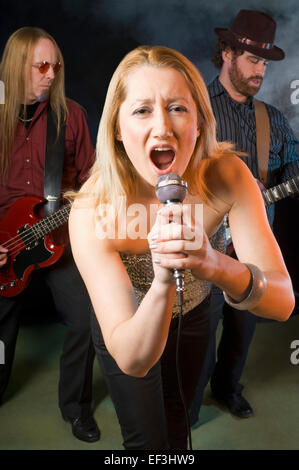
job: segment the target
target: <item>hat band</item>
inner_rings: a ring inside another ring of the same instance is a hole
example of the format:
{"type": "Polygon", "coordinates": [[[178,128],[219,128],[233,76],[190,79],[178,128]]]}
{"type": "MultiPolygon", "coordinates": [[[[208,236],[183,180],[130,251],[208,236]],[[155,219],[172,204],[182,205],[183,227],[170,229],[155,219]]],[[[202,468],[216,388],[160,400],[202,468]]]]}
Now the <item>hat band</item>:
{"type": "Polygon", "coordinates": [[[273,47],[273,43],[265,43],[254,41],[248,38],[244,37],[241,36],[235,33],[231,30],[230,31],[236,38],[240,43],[249,45],[257,47],[264,49],[272,49],[273,47]]]}

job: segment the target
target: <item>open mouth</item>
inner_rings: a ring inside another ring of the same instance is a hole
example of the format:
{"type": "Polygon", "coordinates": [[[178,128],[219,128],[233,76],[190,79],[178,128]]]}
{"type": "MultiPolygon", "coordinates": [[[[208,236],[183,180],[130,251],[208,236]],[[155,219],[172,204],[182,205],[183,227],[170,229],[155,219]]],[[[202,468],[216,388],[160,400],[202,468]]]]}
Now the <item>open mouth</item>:
{"type": "Polygon", "coordinates": [[[173,162],[175,158],[175,154],[174,150],[169,147],[156,147],[151,151],[150,158],[155,167],[159,170],[162,171],[169,169],[173,162]]]}

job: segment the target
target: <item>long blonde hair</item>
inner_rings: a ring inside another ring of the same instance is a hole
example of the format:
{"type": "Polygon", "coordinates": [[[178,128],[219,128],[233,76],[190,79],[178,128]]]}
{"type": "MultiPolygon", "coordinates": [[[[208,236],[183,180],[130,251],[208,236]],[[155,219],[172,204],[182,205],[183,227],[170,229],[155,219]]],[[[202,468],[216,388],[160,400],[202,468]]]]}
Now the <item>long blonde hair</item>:
{"type": "Polygon", "coordinates": [[[65,122],[68,114],[65,94],[64,81],[64,64],[62,54],[58,46],[53,37],[41,28],[33,27],[23,27],[14,32],[8,40],[5,47],[0,65],[0,78],[4,84],[5,88],[5,103],[0,106],[0,182],[4,184],[9,171],[10,157],[14,140],[20,106],[28,88],[29,78],[29,68],[28,66],[31,62],[34,49],[39,39],[44,38],[50,40],[56,48],[58,60],[62,65],[61,69],[55,78],[51,87],[49,99],[51,107],[57,119],[57,137],[59,133],[61,122],[65,122]]]}
{"type": "Polygon", "coordinates": [[[136,68],[145,65],[160,67],[170,67],[180,72],[184,77],[189,87],[198,110],[200,127],[200,136],[197,141],[194,151],[187,168],[183,176],[188,183],[189,191],[194,194],[199,194],[206,200],[214,196],[210,194],[199,169],[200,165],[203,168],[210,158],[232,153],[232,147],[228,142],[222,143],[216,141],[216,122],[213,114],[207,89],[203,79],[195,66],[184,56],[179,52],[163,46],[140,46],[126,55],[115,71],[109,85],[98,132],[96,153],[97,157],[88,182],[88,191],[93,193],[97,205],[104,203],[117,207],[117,201],[120,195],[128,196],[133,194],[136,189],[137,172],[126,154],[122,142],[116,139],[118,128],[118,119],[119,109],[126,96],[126,79],[130,72],[136,68]]]}

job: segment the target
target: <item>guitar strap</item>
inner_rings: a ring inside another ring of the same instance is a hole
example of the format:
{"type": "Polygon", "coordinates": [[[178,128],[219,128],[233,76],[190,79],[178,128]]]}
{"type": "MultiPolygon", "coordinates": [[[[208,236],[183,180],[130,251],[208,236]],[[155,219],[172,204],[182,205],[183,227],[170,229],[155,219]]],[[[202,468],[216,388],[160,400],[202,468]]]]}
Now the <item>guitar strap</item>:
{"type": "Polygon", "coordinates": [[[254,103],[256,124],[256,142],[258,163],[258,167],[260,179],[266,187],[267,181],[268,166],[270,143],[270,125],[269,116],[265,104],[261,101],[254,99],[254,103]]]}
{"type": "Polygon", "coordinates": [[[47,202],[44,206],[44,216],[47,216],[58,210],[60,205],[61,189],[62,173],[64,161],[65,141],[65,124],[61,125],[59,136],[57,139],[57,119],[49,104],[47,115],[47,123],[46,146],[45,156],[44,177],[44,196],[47,202]]]}

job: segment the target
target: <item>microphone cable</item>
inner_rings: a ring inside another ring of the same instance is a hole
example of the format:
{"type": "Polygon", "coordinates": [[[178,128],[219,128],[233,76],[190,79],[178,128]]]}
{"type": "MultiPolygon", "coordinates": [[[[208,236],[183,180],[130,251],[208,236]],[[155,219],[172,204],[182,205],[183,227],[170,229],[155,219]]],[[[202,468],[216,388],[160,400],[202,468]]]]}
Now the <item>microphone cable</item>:
{"type": "Polygon", "coordinates": [[[180,395],[184,410],[185,418],[185,423],[187,431],[187,450],[191,450],[192,450],[192,443],[191,430],[188,410],[187,409],[183,390],[182,383],[181,373],[179,363],[179,352],[181,332],[182,325],[183,311],[183,294],[181,291],[179,294],[179,304],[180,310],[178,316],[178,325],[176,345],[176,368],[178,384],[180,395]],[[188,441],[189,443],[189,449],[188,448],[188,441]]]}
{"type": "MultiPolygon", "coordinates": [[[[156,194],[158,199],[163,205],[176,204],[182,204],[187,194],[188,185],[183,179],[183,178],[175,173],[171,172],[160,176],[156,185],[156,194]]],[[[179,364],[179,353],[180,339],[182,326],[183,308],[184,274],[181,270],[174,269],[173,274],[176,281],[176,290],[178,298],[179,311],[178,320],[178,326],[176,344],[176,369],[179,391],[184,410],[186,427],[188,436],[187,443],[188,448],[188,438],[189,440],[189,447],[192,451],[192,444],[189,414],[186,405],[183,391],[181,374],[179,364]]]]}

